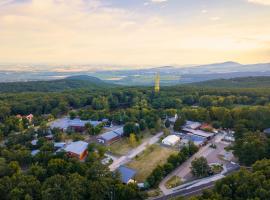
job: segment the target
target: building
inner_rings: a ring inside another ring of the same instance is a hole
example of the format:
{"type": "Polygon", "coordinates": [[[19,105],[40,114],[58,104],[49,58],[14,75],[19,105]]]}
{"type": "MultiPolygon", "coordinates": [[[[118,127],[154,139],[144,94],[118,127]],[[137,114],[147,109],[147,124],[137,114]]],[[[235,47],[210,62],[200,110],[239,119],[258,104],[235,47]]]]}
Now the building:
{"type": "Polygon", "coordinates": [[[193,142],[196,146],[200,147],[206,144],[207,143],[207,139],[206,138],[194,135],[186,135],[182,138],[181,143],[185,144],[183,145],[188,145],[189,142],[193,142]]]}
{"type": "Polygon", "coordinates": [[[196,130],[188,128],[184,128],[181,130],[189,135],[194,135],[198,136],[203,137],[209,140],[212,138],[213,138],[214,134],[214,133],[204,131],[200,130],[196,130]]]}
{"type": "Polygon", "coordinates": [[[31,123],[33,119],[34,115],[33,117],[33,114],[30,114],[26,116],[26,119],[31,123]]]}
{"type": "Polygon", "coordinates": [[[180,141],[180,137],[179,137],[175,135],[170,135],[168,136],[162,140],[162,144],[169,146],[174,146],[180,141]]]}
{"type": "Polygon", "coordinates": [[[109,145],[113,143],[114,142],[118,141],[123,135],[124,131],[123,132],[123,127],[117,129],[107,132],[106,132],[102,134],[97,137],[97,141],[102,144],[109,145]]]}
{"type": "Polygon", "coordinates": [[[135,179],[134,178],[137,173],[137,171],[133,169],[129,168],[125,166],[120,166],[117,170],[117,172],[119,172],[122,183],[126,184],[130,183],[134,183],[135,181],[135,179]]]}
{"type": "Polygon", "coordinates": [[[79,118],[73,119],[71,119],[67,117],[65,117],[54,121],[50,124],[50,128],[52,129],[57,128],[61,129],[63,131],[67,131],[69,129],[79,132],[81,132],[85,131],[85,124],[89,123],[93,126],[95,127],[103,122],[100,121],[84,120],[77,119],[79,118]]]}
{"type": "Polygon", "coordinates": [[[193,129],[195,130],[201,127],[202,124],[199,122],[190,121],[186,121],[186,125],[185,123],[184,128],[193,129]]]}
{"type": "Polygon", "coordinates": [[[71,143],[66,145],[66,146],[63,150],[71,157],[75,157],[81,160],[85,159],[85,157],[86,157],[88,153],[87,149],[88,147],[88,143],[83,141],[77,141],[75,142],[71,142],[71,143]]]}
{"type": "Polygon", "coordinates": [[[263,131],[267,136],[270,136],[270,128],[266,129],[263,131]]]}
{"type": "Polygon", "coordinates": [[[31,156],[35,156],[36,155],[41,151],[37,149],[38,150],[32,150],[31,152],[31,156]]]}

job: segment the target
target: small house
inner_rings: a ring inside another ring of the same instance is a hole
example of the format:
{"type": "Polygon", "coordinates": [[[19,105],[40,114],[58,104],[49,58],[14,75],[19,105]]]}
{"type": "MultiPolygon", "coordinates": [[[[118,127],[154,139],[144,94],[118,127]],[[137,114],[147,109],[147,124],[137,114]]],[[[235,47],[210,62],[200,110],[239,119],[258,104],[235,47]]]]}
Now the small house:
{"type": "Polygon", "coordinates": [[[137,173],[137,171],[133,169],[129,168],[125,166],[121,166],[116,170],[119,172],[122,183],[126,184],[130,183],[134,183],[135,181],[135,179],[134,178],[137,173]]]}

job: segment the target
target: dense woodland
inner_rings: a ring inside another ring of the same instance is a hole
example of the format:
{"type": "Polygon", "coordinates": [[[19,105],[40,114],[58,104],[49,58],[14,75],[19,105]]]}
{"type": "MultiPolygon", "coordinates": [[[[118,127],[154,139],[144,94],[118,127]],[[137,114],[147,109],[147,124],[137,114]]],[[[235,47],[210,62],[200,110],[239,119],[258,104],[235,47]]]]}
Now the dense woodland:
{"type": "MultiPolygon", "coordinates": [[[[53,154],[53,146],[45,140],[38,141],[41,152],[38,156],[32,157],[30,153],[33,148],[30,143],[36,134],[40,137],[47,134],[48,128],[46,124],[50,120],[67,114],[71,116],[78,115],[82,119],[100,120],[106,118],[115,124],[124,124],[125,137],[135,133],[137,138],[142,137],[145,129],[150,130],[153,134],[164,127],[166,117],[173,117],[176,113],[184,119],[210,123],[216,128],[226,128],[235,130],[236,141],[232,148],[242,166],[254,166],[252,171],[242,170],[226,178],[217,184],[214,190],[203,195],[200,199],[247,199],[245,195],[252,199],[269,199],[269,173],[270,165],[268,160],[261,161],[253,165],[256,161],[264,159],[270,159],[270,137],[262,132],[263,130],[270,127],[270,88],[208,88],[189,86],[162,87],[160,93],[155,94],[152,88],[146,87],[101,87],[96,86],[95,89],[87,88],[56,90],[38,90],[39,86],[34,83],[33,90],[24,91],[18,84],[18,91],[13,88],[12,92],[0,94],[0,138],[1,142],[0,149],[0,187],[1,199],[118,199],[144,199],[144,194],[134,185],[124,185],[120,183],[119,177],[109,171],[107,167],[100,164],[100,160],[105,152],[101,149],[97,152],[89,146],[90,153],[85,164],[60,154],[53,154]],[[21,121],[16,115],[20,114],[24,116],[31,113],[35,116],[31,124],[24,117],[21,121]],[[230,181],[240,183],[233,188],[227,188],[223,185],[230,185],[230,181]],[[257,192],[253,196],[244,192],[247,187],[253,195],[253,185],[257,192]],[[242,180],[251,183],[239,189],[242,180]],[[265,198],[257,195],[265,194],[265,198]],[[239,195],[242,190],[243,196],[239,195]],[[240,176],[246,178],[241,180],[240,176]]],[[[164,170],[157,169],[148,180],[151,185],[155,185],[165,174],[164,170]]],[[[166,174],[193,153],[187,155],[180,152],[179,158],[171,159],[171,168],[167,170],[166,174]]],[[[96,131],[89,131],[89,134],[96,134],[96,131]]],[[[56,130],[52,133],[56,135],[60,133],[56,130]]],[[[58,88],[57,84],[52,87],[58,88]]]]}

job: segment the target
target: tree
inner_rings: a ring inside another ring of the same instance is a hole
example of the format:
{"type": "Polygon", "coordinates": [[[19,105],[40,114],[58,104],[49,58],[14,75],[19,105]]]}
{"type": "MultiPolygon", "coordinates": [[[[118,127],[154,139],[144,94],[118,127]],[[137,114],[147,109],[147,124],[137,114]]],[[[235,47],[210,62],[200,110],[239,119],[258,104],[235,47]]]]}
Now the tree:
{"type": "Polygon", "coordinates": [[[139,132],[139,128],[137,124],[133,122],[130,122],[126,123],[123,129],[124,131],[124,136],[125,136],[129,137],[131,133],[133,133],[138,134],[139,132]]]}
{"type": "Polygon", "coordinates": [[[165,127],[168,128],[170,127],[170,123],[169,119],[166,119],[165,123],[165,127]]]}
{"type": "Polygon", "coordinates": [[[174,127],[173,126],[174,131],[181,131],[182,126],[186,123],[186,120],[184,116],[181,116],[180,118],[179,116],[175,122],[174,127]]]}
{"type": "Polygon", "coordinates": [[[206,158],[202,157],[198,158],[196,158],[196,159],[192,161],[191,166],[191,171],[194,176],[199,177],[205,177],[209,175],[210,168],[207,162],[206,158]]]}
{"type": "Polygon", "coordinates": [[[71,120],[75,119],[76,117],[76,113],[74,111],[70,111],[72,112],[69,112],[69,116],[71,120]]]}
{"type": "Polygon", "coordinates": [[[65,176],[59,175],[54,175],[54,176],[47,178],[42,187],[42,199],[45,200],[49,200],[53,199],[64,200],[69,199],[69,192],[70,190],[68,182],[65,176]]]}
{"type": "Polygon", "coordinates": [[[90,135],[95,135],[95,130],[94,126],[90,123],[86,123],[85,126],[85,131],[90,135]]]}
{"type": "Polygon", "coordinates": [[[243,133],[243,137],[239,139],[237,139],[233,148],[234,149],[234,153],[239,159],[240,163],[244,164],[249,166],[258,160],[265,158],[269,158],[270,157],[268,152],[270,147],[269,143],[269,139],[262,133],[257,132],[253,133],[249,132],[244,134],[243,133]]]}
{"type": "Polygon", "coordinates": [[[133,133],[131,133],[129,137],[129,142],[132,147],[135,147],[137,142],[136,135],[133,133]]]}

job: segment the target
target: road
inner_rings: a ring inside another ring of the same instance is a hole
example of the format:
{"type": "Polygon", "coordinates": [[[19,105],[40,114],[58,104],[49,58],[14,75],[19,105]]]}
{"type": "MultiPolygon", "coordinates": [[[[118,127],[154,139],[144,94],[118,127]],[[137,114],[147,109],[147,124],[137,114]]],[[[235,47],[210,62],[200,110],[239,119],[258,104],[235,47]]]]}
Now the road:
{"type": "Polygon", "coordinates": [[[189,197],[197,195],[200,195],[204,190],[213,188],[215,184],[215,182],[212,182],[199,186],[189,189],[177,191],[175,192],[161,197],[153,198],[153,200],[166,200],[170,199],[174,197],[181,196],[185,197],[189,197]]]}
{"type": "Polygon", "coordinates": [[[201,157],[206,157],[212,152],[210,151],[214,151],[214,149],[210,148],[211,143],[216,142],[220,142],[220,136],[216,136],[210,141],[209,142],[207,145],[200,148],[199,151],[190,158],[176,169],[171,173],[163,179],[159,185],[160,190],[164,193],[162,194],[168,195],[172,193],[173,193],[173,189],[167,189],[165,186],[165,184],[171,177],[176,176],[180,177],[181,179],[185,181],[185,177],[190,173],[191,162],[196,158],[201,157]]]}
{"type": "Polygon", "coordinates": [[[171,193],[160,197],[152,198],[152,200],[165,200],[170,199],[173,197],[181,196],[185,197],[189,197],[197,195],[200,195],[204,190],[213,188],[215,184],[215,182],[236,171],[240,169],[240,167],[238,164],[232,163],[228,163],[226,168],[228,168],[223,172],[225,173],[220,174],[210,177],[199,180],[194,182],[194,184],[190,185],[186,184],[186,186],[172,189],[172,191],[171,193]]]}
{"type": "Polygon", "coordinates": [[[152,137],[148,139],[141,144],[137,147],[128,152],[126,155],[122,156],[113,162],[109,167],[110,171],[114,171],[120,166],[125,164],[129,162],[137,155],[143,152],[147,147],[156,143],[160,140],[160,138],[163,134],[163,132],[160,132],[158,133],[152,137]]]}

